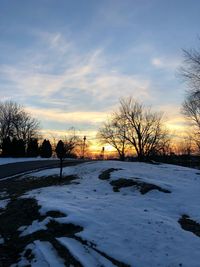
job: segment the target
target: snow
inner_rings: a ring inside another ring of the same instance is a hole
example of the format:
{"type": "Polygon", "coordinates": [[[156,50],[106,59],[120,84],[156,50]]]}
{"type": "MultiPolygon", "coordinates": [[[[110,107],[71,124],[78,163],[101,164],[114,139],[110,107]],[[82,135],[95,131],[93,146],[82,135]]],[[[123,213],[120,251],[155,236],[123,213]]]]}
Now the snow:
{"type": "MultiPolygon", "coordinates": [[[[71,223],[82,226],[85,229],[75,235],[79,237],[95,244],[98,250],[117,260],[135,267],[177,267],[181,266],[190,267],[195,267],[199,266],[200,258],[200,238],[193,234],[182,229],[178,222],[179,218],[184,214],[188,215],[194,220],[200,223],[200,214],[199,210],[200,196],[200,176],[196,170],[173,165],[162,164],[156,165],[141,163],[120,162],[114,161],[106,161],[102,162],[92,162],[70,167],[64,168],[64,173],[77,175],[79,184],[73,184],[62,186],[54,186],[32,191],[24,197],[35,197],[41,207],[41,215],[51,210],[58,210],[67,215],[65,217],[54,219],[61,223],[71,223]],[[112,186],[105,180],[100,180],[98,177],[101,172],[110,168],[121,168],[122,170],[115,171],[111,173],[111,180],[115,180],[119,178],[124,178],[133,179],[138,178],[142,181],[158,185],[171,191],[171,193],[165,193],[154,190],[142,195],[136,188],[132,187],[120,189],[120,192],[113,192],[112,186]]],[[[64,237],[57,239],[67,247],[74,256],[85,266],[99,266],[100,262],[103,266],[112,266],[110,261],[101,256],[91,248],[87,248],[76,240],[64,237]]],[[[58,169],[54,169],[30,174],[36,177],[58,173],[58,169]]]]}
{"type": "Polygon", "coordinates": [[[24,236],[28,235],[40,230],[47,230],[46,224],[48,224],[51,218],[49,217],[45,218],[42,222],[37,221],[39,220],[34,220],[30,226],[21,226],[18,230],[22,232],[20,235],[21,237],[24,236]]]}
{"type": "Polygon", "coordinates": [[[89,248],[85,245],[82,245],[77,241],[71,238],[68,238],[64,237],[62,238],[57,238],[58,241],[68,249],[71,253],[82,265],[86,267],[97,266],[102,266],[113,267],[116,265],[114,265],[109,261],[103,257],[91,248],[89,248]]]}
{"type": "Polygon", "coordinates": [[[23,162],[34,161],[49,160],[59,160],[56,158],[46,158],[36,157],[30,158],[32,157],[28,158],[6,158],[0,157],[0,165],[3,165],[11,163],[16,163],[23,162]]]}
{"type": "Polygon", "coordinates": [[[4,238],[1,237],[1,234],[0,236],[0,245],[4,244],[4,238]]]}
{"type": "Polygon", "coordinates": [[[34,259],[30,262],[22,256],[21,260],[19,261],[17,265],[13,265],[13,267],[16,266],[30,266],[30,263],[32,267],[63,267],[65,266],[63,260],[59,258],[58,254],[57,253],[54,249],[52,245],[48,242],[36,240],[37,241],[35,241],[27,246],[26,249],[31,249],[34,256],[34,259]]]}
{"type": "Polygon", "coordinates": [[[3,199],[5,200],[0,200],[0,209],[5,209],[10,200],[8,199],[3,199]]]}

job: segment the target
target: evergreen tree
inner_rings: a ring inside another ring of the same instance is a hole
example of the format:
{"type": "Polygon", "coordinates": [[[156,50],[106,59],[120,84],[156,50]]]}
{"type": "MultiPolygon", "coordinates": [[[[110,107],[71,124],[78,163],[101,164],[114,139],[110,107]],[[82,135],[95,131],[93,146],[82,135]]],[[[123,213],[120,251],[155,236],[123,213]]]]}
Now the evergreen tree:
{"type": "Polygon", "coordinates": [[[11,156],[12,152],[12,144],[9,136],[7,136],[7,137],[3,139],[2,146],[1,145],[2,151],[2,156],[11,156]]]}
{"type": "Polygon", "coordinates": [[[56,148],[56,153],[58,158],[61,159],[59,158],[64,158],[66,153],[65,145],[64,144],[62,140],[60,140],[57,145],[56,148]]]}
{"type": "Polygon", "coordinates": [[[36,139],[30,139],[28,143],[27,152],[27,156],[30,157],[37,157],[39,155],[38,140],[36,139]]]}
{"type": "Polygon", "coordinates": [[[17,145],[17,140],[15,137],[12,139],[11,146],[11,156],[16,157],[17,155],[18,143],[17,145]]]}
{"type": "Polygon", "coordinates": [[[52,155],[52,147],[50,143],[50,141],[45,139],[42,144],[40,148],[40,153],[41,157],[46,158],[50,158],[52,155]]]}
{"type": "Polygon", "coordinates": [[[19,140],[15,138],[14,137],[11,143],[11,156],[16,157],[24,157],[25,155],[25,141],[24,143],[23,139],[19,139],[19,140]]]}
{"type": "Polygon", "coordinates": [[[17,139],[17,149],[16,156],[19,157],[25,157],[25,143],[23,139],[19,139],[18,141],[17,139]]]}

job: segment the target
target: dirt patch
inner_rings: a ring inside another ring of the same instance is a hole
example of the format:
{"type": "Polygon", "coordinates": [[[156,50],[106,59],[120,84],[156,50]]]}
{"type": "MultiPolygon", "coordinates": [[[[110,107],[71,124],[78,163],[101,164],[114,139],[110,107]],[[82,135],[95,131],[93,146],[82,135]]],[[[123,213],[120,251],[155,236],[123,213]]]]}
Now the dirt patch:
{"type": "Polygon", "coordinates": [[[161,192],[168,193],[172,193],[169,190],[161,188],[162,187],[153,184],[144,182],[138,181],[139,179],[138,178],[130,179],[120,178],[120,179],[112,181],[109,183],[113,186],[113,190],[114,192],[118,192],[121,190],[119,189],[125,187],[129,187],[133,186],[137,188],[140,192],[141,194],[145,194],[153,190],[157,190],[161,192]]]}
{"type": "Polygon", "coordinates": [[[66,215],[63,213],[59,211],[55,211],[54,210],[46,212],[46,216],[49,217],[47,216],[55,218],[65,217],[66,215]]]}
{"type": "Polygon", "coordinates": [[[4,244],[0,245],[0,260],[1,266],[9,266],[17,261],[21,252],[22,252],[26,244],[22,242],[20,242],[18,228],[24,225],[28,225],[32,224],[32,221],[38,219],[43,219],[39,212],[39,207],[35,199],[18,199],[10,202],[4,212],[0,216],[0,230],[1,234],[4,239],[4,244]]]}
{"type": "MultiPolygon", "coordinates": [[[[69,175],[63,177],[61,181],[58,176],[50,176],[34,179],[36,178],[29,178],[19,179],[19,177],[13,178],[14,179],[9,179],[2,181],[0,181],[0,189],[1,187],[0,193],[6,191],[7,195],[11,198],[16,198],[27,192],[31,190],[50,186],[54,186],[57,185],[57,186],[69,184],[74,180],[78,178],[76,175],[69,175]]],[[[8,198],[8,196],[4,196],[0,199],[4,199],[8,198]]]]}
{"type": "Polygon", "coordinates": [[[122,169],[121,169],[112,168],[108,169],[104,171],[100,174],[98,178],[102,180],[109,180],[110,178],[110,174],[115,171],[122,170],[122,169]]]}
{"type": "Polygon", "coordinates": [[[200,224],[193,220],[187,215],[182,215],[182,216],[178,221],[182,228],[183,229],[187,231],[189,231],[198,236],[199,238],[200,236],[200,224]]]}

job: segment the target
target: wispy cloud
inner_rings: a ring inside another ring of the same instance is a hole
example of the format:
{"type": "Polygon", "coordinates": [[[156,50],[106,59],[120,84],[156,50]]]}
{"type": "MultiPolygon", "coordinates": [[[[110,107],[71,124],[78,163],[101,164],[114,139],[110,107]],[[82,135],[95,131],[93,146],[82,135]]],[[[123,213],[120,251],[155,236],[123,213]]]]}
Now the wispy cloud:
{"type": "Polygon", "coordinates": [[[74,112],[66,112],[59,109],[53,109],[55,110],[49,109],[48,109],[28,108],[26,108],[26,110],[37,117],[49,118],[47,119],[49,120],[59,122],[73,126],[74,123],[86,123],[97,124],[104,121],[107,117],[107,113],[105,112],[89,112],[91,111],[85,112],[78,112],[80,111],[74,112]]]}
{"type": "MultiPolygon", "coordinates": [[[[44,51],[40,51],[41,55],[36,50],[36,57],[29,58],[14,66],[2,65],[0,71],[0,76],[4,81],[7,91],[0,92],[1,96],[8,97],[9,95],[13,97],[17,95],[20,97],[36,97],[47,98],[49,107],[55,104],[55,98],[57,98],[57,102],[68,101],[68,97],[72,97],[74,92],[85,93],[84,97],[87,93],[87,98],[81,100],[86,103],[86,109],[90,109],[90,103],[97,102],[97,108],[104,105],[99,105],[100,102],[105,100],[107,105],[112,106],[114,102],[116,103],[117,99],[123,95],[131,95],[133,94],[139,98],[149,98],[150,82],[143,77],[125,74],[112,67],[106,56],[103,49],[99,48],[95,50],[84,53],[79,52],[75,44],[71,41],[65,40],[61,33],[39,33],[38,35],[42,42],[46,42],[47,46],[44,51]],[[60,94],[62,94],[62,99],[58,100],[60,94]],[[57,58],[62,58],[61,63],[57,58]],[[45,71],[41,70],[43,65],[45,71]]],[[[79,110],[80,98],[77,98],[77,110],[79,110]]]]}
{"type": "Polygon", "coordinates": [[[151,64],[157,68],[164,69],[168,69],[175,70],[179,67],[181,63],[181,59],[177,58],[173,58],[159,57],[155,57],[151,59],[151,64]]]}

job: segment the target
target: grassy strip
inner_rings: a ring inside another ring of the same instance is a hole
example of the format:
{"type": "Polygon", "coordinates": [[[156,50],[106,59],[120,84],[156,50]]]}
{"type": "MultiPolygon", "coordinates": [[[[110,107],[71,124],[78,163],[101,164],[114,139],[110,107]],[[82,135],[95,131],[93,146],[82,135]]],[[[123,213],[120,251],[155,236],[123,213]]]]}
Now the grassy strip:
{"type": "Polygon", "coordinates": [[[102,180],[109,180],[110,178],[110,174],[115,171],[122,170],[120,169],[119,169],[112,168],[108,169],[104,171],[100,174],[98,178],[102,180]]]}
{"type": "Polygon", "coordinates": [[[187,215],[182,215],[182,217],[178,220],[180,221],[178,221],[181,226],[184,230],[189,231],[196,235],[196,236],[200,237],[200,224],[193,220],[187,215]]]}
{"type": "Polygon", "coordinates": [[[141,194],[145,194],[149,192],[149,191],[156,190],[166,193],[172,193],[169,190],[161,188],[162,187],[153,184],[144,182],[139,182],[141,181],[135,180],[138,178],[131,179],[119,178],[121,179],[111,181],[110,183],[113,187],[113,191],[115,192],[119,192],[121,190],[119,189],[125,187],[129,187],[133,186],[139,189],[139,190],[141,194]]]}

